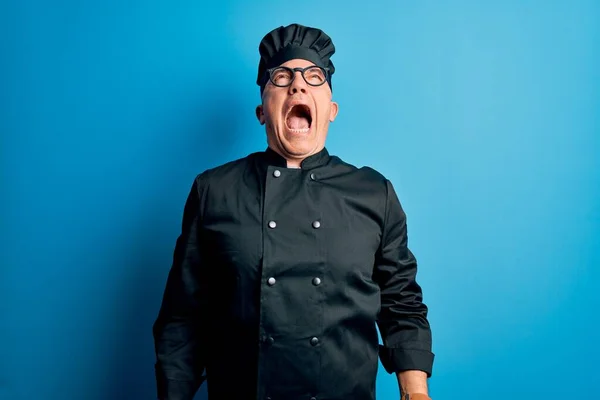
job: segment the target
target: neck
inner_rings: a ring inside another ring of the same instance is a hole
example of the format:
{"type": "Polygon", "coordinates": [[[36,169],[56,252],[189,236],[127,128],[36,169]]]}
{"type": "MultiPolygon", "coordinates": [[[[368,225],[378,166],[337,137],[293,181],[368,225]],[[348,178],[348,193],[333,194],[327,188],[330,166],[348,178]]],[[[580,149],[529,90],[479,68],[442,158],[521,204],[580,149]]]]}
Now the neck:
{"type": "Polygon", "coordinates": [[[287,159],[286,157],[287,164],[287,168],[293,168],[297,169],[301,168],[301,164],[303,160],[293,159],[287,159]]]}
{"type": "Polygon", "coordinates": [[[282,151],[276,146],[269,144],[269,148],[273,151],[280,155],[286,162],[287,168],[296,169],[300,169],[303,161],[307,158],[317,153],[323,149],[321,148],[313,153],[307,155],[303,157],[294,157],[286,154],[282,151]]]}

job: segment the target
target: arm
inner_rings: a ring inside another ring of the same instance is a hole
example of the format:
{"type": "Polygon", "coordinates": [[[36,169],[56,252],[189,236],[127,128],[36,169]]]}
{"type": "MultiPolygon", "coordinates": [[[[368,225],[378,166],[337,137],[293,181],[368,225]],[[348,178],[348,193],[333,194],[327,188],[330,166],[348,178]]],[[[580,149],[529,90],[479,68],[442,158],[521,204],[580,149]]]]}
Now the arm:
{"type": "MultiPolygon", "coordinates": [[[[401,372],[397,373],[398,382],[402,400],[406,394],[411,395],[410,400],[418,400],[420,399],[415,398],[417,394],[421,394],[428,395],[427,377],[427,373],[422,371],[414,370],[408,370],[401,372]]],[[[426,396],[423,400],[429,399],[426,396]]]]}
{"type": "Polygon", "coordinates": [[[182,231],[176,242],[172,264],[167,281],[158,317],[153,326],[156,357],[155,371],[156,375],[158,398],[162,400],[191,400],[202,382],[202,373],[205,366],[201,347],[200,326],[202,308],[201,299],[198,295],[202,292],[198,278],[198,271],[200,260],[197,238],[197,230],[199,215],[198,179],[196,179],[188,196],[183,213],[182,231]]]}
{"type": "Polygon", "coordinates": [[[427,394],[427,378],[431,376],[434,356],[431,350],[431,332],[427,316],[428,308],[422,301],[422,291],[416,281],[417,267],[416,259],[408,247],[406,217],[391,183],[386,180],[387,192],[385,218],[381,246],[377,255],[374,276],[381,289],[381,309],[377,323],[384,343],[380,348],[380,358],[387,373],[397,373],[401,392],[413,395],[418,393],[427,394]]]}

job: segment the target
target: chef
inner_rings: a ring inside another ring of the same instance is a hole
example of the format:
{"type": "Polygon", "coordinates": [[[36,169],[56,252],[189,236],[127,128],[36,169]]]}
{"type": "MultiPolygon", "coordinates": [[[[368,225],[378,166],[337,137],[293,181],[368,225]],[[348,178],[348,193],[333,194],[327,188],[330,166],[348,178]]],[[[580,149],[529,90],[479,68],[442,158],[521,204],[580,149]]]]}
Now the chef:
{"type": "Polygon", "coordinates": [[[407,246],[406,216],[390,181],[370,167],[358,168],[329,153],[325,146],[329,125],[336,117],[339,105],[332,101],[332,77],[335,71],[331,58],[335,50],[331,38],[321,30],[294,24],[274,29],[263,38],[259,46],[260,59],[257,78],[262,100],[255,112],[260,123],[265,126],[268,148],[200,173],[193,182],[183,212],[182,230],[177,240],[160,311],[153,328],[156,354],[156,375],[159,399],[190,400],[205,379],[210,400],[374,400],[379,359],[386,371],[397,375],[402,399],[428,400],[427,380],[432,371],[431,332],[421,288],[416,281],[417,261],[407,246]],[[379,345],[377,327],[383,342],[379,345]]]}

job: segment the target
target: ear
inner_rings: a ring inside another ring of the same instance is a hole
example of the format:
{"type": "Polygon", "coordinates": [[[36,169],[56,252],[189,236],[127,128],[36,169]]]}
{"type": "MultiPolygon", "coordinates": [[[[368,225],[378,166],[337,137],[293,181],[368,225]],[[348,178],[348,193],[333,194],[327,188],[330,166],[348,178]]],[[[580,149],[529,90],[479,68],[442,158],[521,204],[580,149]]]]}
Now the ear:
{"type": "Polygon", "coordinates": [[[334,121],[338,113],[339,109],[339,107],[337,103],[335,102],[331,102],[330,112],[329,121],[332,122],[334,121]]]}
{"type": "Polygon", "coordinates": [[[265,118],[264,114],[263,107],[262,105],[258,105],[255,110],[257,118],[262,126],[263,125],[265,124],[265,118]]]}

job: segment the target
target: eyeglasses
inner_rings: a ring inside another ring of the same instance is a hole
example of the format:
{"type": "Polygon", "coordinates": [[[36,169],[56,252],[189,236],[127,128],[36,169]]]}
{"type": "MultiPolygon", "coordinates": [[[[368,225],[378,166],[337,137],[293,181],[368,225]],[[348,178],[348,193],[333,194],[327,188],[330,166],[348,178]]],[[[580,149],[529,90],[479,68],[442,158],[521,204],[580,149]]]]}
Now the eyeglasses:
{"type": "Polygon", "coordinates": [[[304,68],[291,68],[282,66],[266,70],[270,81],[270,82],[277,87],[289,87],[295,78],[295,74],[298,70],[307,84],[311,86],[322,86],[327,80],[329,69],[316,66],[311,66],[304,68]]]}

